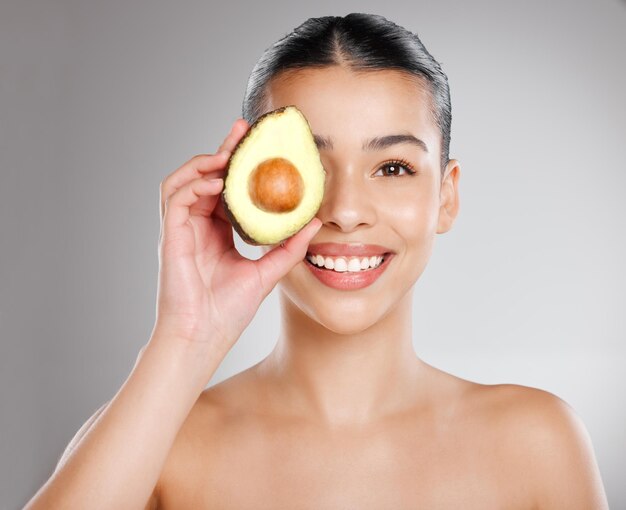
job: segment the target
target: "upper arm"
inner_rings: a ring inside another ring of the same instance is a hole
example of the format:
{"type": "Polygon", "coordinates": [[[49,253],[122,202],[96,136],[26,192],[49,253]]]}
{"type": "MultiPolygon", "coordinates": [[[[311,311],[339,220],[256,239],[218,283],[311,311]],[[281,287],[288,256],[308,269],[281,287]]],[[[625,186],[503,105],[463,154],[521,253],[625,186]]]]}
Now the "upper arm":
{"type": "Polygon", "coordinates": [[[525,473],[536,495],[536,501],[539,509],[608,510],[608,504],[590,437],[582,420],[568,404],[551,393],[533,388],[524,388],[517,397],[516,410],[513,417],[516,423],[512,428],[516,435],[509,440],[517,442],[518,453],[525,466],[525,473]]]}

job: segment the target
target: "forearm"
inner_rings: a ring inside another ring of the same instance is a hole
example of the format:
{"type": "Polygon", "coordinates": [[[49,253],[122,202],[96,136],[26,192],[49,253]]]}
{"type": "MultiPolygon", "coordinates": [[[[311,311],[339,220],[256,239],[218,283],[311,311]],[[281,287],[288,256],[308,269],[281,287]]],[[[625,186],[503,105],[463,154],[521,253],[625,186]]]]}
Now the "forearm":
{"type": "Polygon", "coordinates": [[[32,510],[41,508],[52,509],[142,509],[146,504],[158,480],[169,451],[177,434],[201,392],[221,361],[222,355],[216,352],[205,357],[184,347],[184,342],[168,342],[157,336],[153,336],[125,382],[67,459],[29,503],[25,509],[32,510]]]}

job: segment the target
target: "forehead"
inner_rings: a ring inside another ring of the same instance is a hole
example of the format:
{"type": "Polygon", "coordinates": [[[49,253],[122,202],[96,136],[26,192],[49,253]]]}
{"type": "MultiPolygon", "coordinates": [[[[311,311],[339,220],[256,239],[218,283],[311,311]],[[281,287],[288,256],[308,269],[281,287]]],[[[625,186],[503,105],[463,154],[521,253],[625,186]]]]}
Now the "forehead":
{"type": "Polygon", "coordinates": [[[430,114],[431,98],[424,81],[407,73],[393,70],[355,72],[340,66],[322,68],[308,68],[300,70],[291,70],[281,73],[268,83],[266,111],[292,104],[296,105],[306,116],[314,133],[344,139],[351,134],[358,135],[359,141],[363,137],[406,131],[430,140],[429,147],[438,144],[438,132],[430,114]]]}

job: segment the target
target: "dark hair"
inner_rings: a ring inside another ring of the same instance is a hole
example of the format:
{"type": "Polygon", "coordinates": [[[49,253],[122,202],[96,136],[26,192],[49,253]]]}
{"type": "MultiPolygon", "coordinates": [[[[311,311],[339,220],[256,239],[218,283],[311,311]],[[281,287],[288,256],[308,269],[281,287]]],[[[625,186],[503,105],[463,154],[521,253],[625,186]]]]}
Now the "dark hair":
{"type": "Polygon", "coordinates": [[[440,65],[425,48],[417,35],[379,15],[363,13],[351,13],[345,16],[329,16],[310,18],[265,50],[250,74],[242,107],[243,118],[251,124],[265,111],[267,82],[285,70],[343,65],[354,71],[383,70],[397,70],[406,72],[414,76],[427,87],[431,97],[429,108],[432,120],[440,130],[442,139],[440,160],[442,173],[448,161],[451,124],[451,107],[448,80],[440,65]]]}

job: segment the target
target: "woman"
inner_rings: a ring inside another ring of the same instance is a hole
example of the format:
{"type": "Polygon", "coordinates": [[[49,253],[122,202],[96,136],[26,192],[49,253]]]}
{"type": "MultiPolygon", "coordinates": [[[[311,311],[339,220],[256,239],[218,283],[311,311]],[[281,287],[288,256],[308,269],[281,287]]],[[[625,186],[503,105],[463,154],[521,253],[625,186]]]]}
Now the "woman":
{"type": "Polygon", "coordinates": [[[354,14],[310,19],[267,50],[251,74],[244,102],[244,119],[238,119],[216,154],[195,156],[162,181],[159,285],[155,326],[130,375],[116,395],[87,421],[68,447],[53,476],[29,503],[28,508],[274,508],[448,508],[452,509],[531,508],[603,509],[608,507],[591,443],[583,425],[568,405],[548,392],[516,385],[483,385],[460,379],[426,364],[414,353],[412,341],[412,291],[431,254],[435,235],[449,231],[459,210],[459,162],[448,158],[451,115],[447,77],[416,36],[378,15],[354,14]],[[327,176],[325,196],[315,219],[282,245],[263,247],[264,256],[255,262],[241,257],[234,247],[231,226],[218,199],[227,158],[253,121],[265,112],[293,103],[305,114],[315,135],[327,176]],[[205,390],[213,374],[276,283],[280,289],[281,333],[275,348],[263,361],[205,390]]]}

